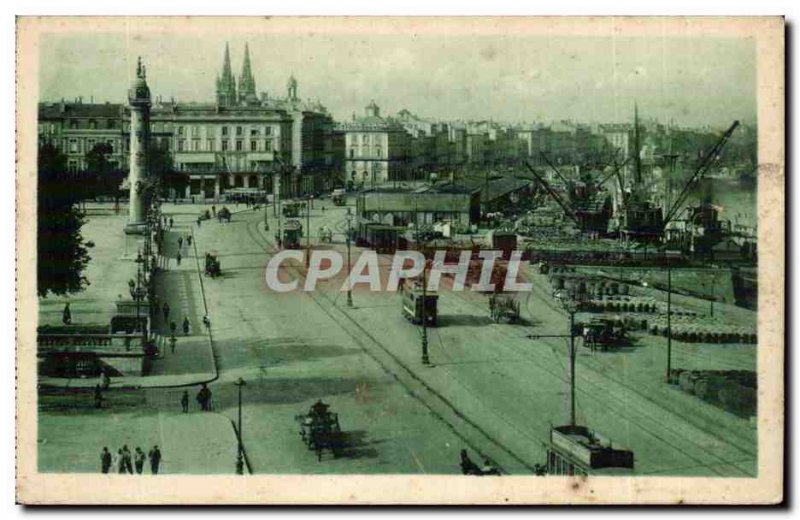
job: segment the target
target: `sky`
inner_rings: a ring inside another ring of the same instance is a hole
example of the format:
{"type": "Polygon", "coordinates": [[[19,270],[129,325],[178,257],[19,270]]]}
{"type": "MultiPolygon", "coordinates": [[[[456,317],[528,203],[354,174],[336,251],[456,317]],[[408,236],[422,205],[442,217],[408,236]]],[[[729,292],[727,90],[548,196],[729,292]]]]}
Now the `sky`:
{"type": "Polygon", "coordinates": [[[58,33],[44,35],[40,48],[40,99],[47,102],[83,96],[84,102],[123,102],[135,69],[136,55],[141,55],[147,67],[149,85],[154,96],[181,101],[213,101],[215,76],[220,72],[226,40],[230,45],[233,70],[237,78],[241,70],[245,41],[249,44],[257,91],[276,96],[285,96],[287,78],[293,73],[299,81],[299,97],[320,100],[337,120],[349,120],[354,112],[360,116],[371,99],[376,101],[383,114],[393,114],[404,108],[423,117],[444,120],[486,120],[521,122],[570,120],[588,123],[630,121],[635,101],[642,116],[682,126],[728,127],[734,119],[756,123],[756,62],[754,41],[742,38],[662,36],[648,38],[479,35],[375,35],[310,33],[301,35],[238,32],[227,38],[222,29],[212,33],[190,34],[171,32],[58,33]]]}

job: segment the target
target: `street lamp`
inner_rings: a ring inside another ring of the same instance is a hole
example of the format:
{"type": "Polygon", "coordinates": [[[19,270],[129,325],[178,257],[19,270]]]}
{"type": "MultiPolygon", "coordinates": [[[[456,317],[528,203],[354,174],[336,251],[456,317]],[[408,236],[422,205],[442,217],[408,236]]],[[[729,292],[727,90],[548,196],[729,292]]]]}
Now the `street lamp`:
{"type": "Polygon", "coordinates": [[[236,472],[239,476],[244,474],[243,446],[242,439],[242,388],[247,384],[241,377],[233,384],[238,387],[238,450],[236,464],[236,472]]]}
{"type": "MultiPolygon", "coordinates": [[[[353,218],[350,208],[348,206],[346,215],[347,227],[347,235],[346,239],[347,247],[347,251],[348,273],[352,272],[351,271],[351,225],[353,218]]],[[[347,307],[353,307],[352,294],[352,283],[349,283],[347,293],[347,307]]]]}
{"type": "Polygon", "coordinates": [[[310,263],[310,256],[311,252],[310,247],[310,224],[311,202],[311,196],[310,193],[307,197],[307,208],[306,215],[307,219],[306,234],[306,251],[305,260],[306,268],[308,268],[310,263]]]}

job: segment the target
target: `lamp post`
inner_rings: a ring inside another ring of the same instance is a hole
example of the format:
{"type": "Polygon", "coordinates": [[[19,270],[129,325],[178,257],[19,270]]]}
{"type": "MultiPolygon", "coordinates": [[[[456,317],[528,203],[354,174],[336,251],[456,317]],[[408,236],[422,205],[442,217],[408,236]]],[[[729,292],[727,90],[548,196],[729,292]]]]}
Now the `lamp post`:
{"type": "Polygon", "coordinates": [[[307,205],[306,218],[307,222],[306,229],[306,248],[305,263],[307,269],[310,263],[310,256],[311,252],[310,245],[310,224],[311,202],[311,196],[310,193],[307,197],[307,205]]]}
{"type": "Polygon", "coordinates": [[[242,441],[242,389],[246,383],[241,377],[234,383],[238,388],[238,447],[236,465],[236,472],[239,476],[244,474],[243,444],[242,441]]]}
{"type": "MultiPolygon", "coordinates": [[[[346,239],[347,247],[347,251],[348,273],[352,272],[351,271],[351,225],[353,218],[350,208],[348,206],[346,215],[347,227],[347,235],[346,239]]],[[[347,307],[353,307],[352,294],[352,284],[348,282],[347,299],[347,307]]]]}
{"type": "Polygon", "coordinates": [[[426,278],[427,264],[427,260],[424,260],[423,270],[422,275],[423,275],[422,280],[423,285],[422,289],[423,293],[422,310],[422,335],[421,339],[422,355],[422,361],[423,365],[430,365],[428,349],[427,322],[427,298],[426,287],[427,283],[426,278]]]}

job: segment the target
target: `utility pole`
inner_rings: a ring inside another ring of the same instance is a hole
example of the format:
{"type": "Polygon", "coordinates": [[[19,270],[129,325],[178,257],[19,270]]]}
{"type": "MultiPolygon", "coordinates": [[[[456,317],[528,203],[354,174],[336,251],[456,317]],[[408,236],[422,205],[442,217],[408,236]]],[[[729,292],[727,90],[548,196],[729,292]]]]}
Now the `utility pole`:
{"type": "Polygon", "coordinates": [[[666,382],[669,383],[671,376],[671,353],[672,341],[671,318],[671,267],[668,260],[667,262],[667,274],[668,278],[667,301],[667,354],[666,377],[666,382]]]}
{"type": "Polygon", "coordinates": [[[422,291],[423,296],[422,307],[422,361],[423,365],[430,365],[428,349],[427,324],[427,291],[426,287],[427,283],[426,278],[427,260],[424,260],[423,271],[423,276],[422,280],[423,284],[422,291]]]}
{"type": "Polygon", "coordinates": [[[236,472],[239,476],[244,474],[243,444],[242,441],[242,389],[246,383],[241,377],[234,383],[238,388],[238,451],[236,463],[236,472]]]}
{"type": "Polygon", "coordinates": [[[311,252],[310,247],[310,224],[311,202],[311,196],[310,193],[307,197],[307,208],[306,215],[307,219],[306,240],[306,251],[305,260],[306,268],[308,268],[310,263],[310,256],[311,252]]]}
{"type": "Polygon", "coordinates": [[[570,345],[570,386],[571,402],[570,423],[571,427],[576,425],[576,400],[575,389],[576,355],[575,348],[574,325],[574,321],[575,309],[568,309],[570,316],[569,324],[570,330],[569,329],[570,345]]]}
{"type": "MultiPolygon", "coordinates": [[[[353,216],[352,215],[351,210],[348,206],[346,215],[347,227],[347,235],[346,240],[347,244],[347,248],[348,276],[350,276],[351,270],[351,224],[353,216]]],[[[353,307],[352,292],[352,284],[348,284],[347,297],[347,307],[353,307]]]]}

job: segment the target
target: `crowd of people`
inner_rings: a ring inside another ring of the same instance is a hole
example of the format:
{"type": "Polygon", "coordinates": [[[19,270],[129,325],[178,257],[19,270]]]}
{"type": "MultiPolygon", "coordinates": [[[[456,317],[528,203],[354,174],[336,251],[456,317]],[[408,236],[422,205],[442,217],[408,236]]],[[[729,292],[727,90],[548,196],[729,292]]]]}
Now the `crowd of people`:
{"type": "Polygon", "coordinates": [[[101,469],[101,473],[110,473],[115,472],[121,474],[144,474],[145,461],[149,460],[151,474],[158,474],[162,456],[161,452],[157,444],[147,454],[138,446],[131,452],[126,444],[124,445],[114,453],[110,452],[107,447],[103,447],[100,455],[101,469]]]}

